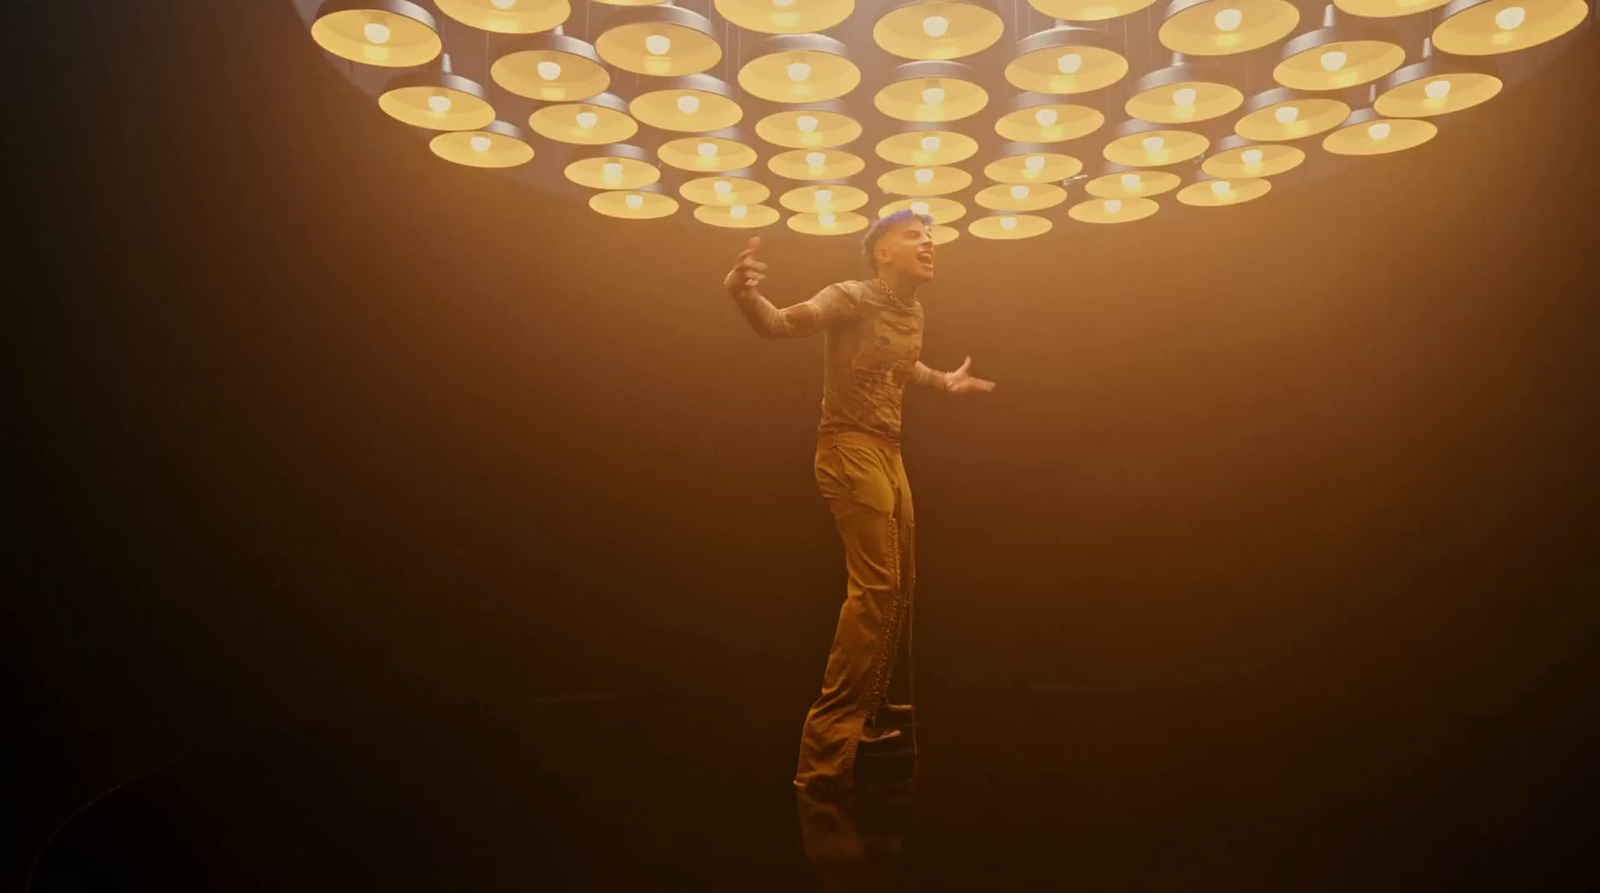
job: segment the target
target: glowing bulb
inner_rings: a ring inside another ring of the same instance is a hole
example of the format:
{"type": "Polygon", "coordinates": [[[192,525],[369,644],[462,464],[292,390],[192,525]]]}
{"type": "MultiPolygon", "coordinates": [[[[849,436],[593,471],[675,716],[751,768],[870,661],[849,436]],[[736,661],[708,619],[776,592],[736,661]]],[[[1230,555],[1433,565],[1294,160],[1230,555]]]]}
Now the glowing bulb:
{"type": "Polygon", "coordinates": [[[1211,189],[1215,195],[1220,197],[1225,195],[1231,190],[1231,183],[1224,180],[1218,180],[1211,183],[1211,189]]]}
{"type": "Polygon", "coordinates": [[[1390,124],[1386,122],[1378,122],[1369,126],[1368,131],[1369,136],[1375,140],[1382,140],[1387,138],[1390,134],[1392,129],[1390,124]]]}
{"type": "Polygon", "coordinates": [[[1078,73],[1081,69],[1083,64],[1083,58],[1080,54],[1074,53],[1066,53],[1058,57],[1057,62],[1058,69],[1062,74],[1071,75],[1078,73]]]}
{"type": "Polygon", "coordinates": [[[604,178],[608,180],[614,180],[619,179],[622,175],[623,169],[621,164],[616,162],[608,162],[603,165],[602,169],[604,178]]]}
{"type": "Polygon", "coordinates": [[[1037,110],[1034,117],[1037,125],[1047,127],[1053,125],[1058,121],[1058,114],[1055,109],[1047,108],[1037,110]]]}
{"type": "Polygon", "coordinates": [[[929,213],[929,204],[925,201],[914,201],[910,206],[911,210],[916,214],[921,215],[925,215],[929,213]]]}
{"type": "Polygon", "coordinates": [[[1291,106],[1285,106],[1277,109],[1274,113],[1275,119],[1281,124],[1289,124],[1294,122],[1298,119],[1299,111],[1297,107],[1291,106]]]}
{"type": "Polygon", "coordinates": [[[700,101],[698,97],[691,95],[683,95],[678,98],[676,104],[679,111],[684,114],[694,114],[700,109],[700,101]]]}
{"type": "Polygon", "coordinates": [[[501,10],[506,10],[515,5],[516,0],[491,0],[493,6],[501,10]]]}
{"type": "Polygon", "coordinates": [[[1164,139],[1159,136],[1152,136],[1144,138],[1142,145],[1147,152],[1154,153],[1161,151],[1165,147],[1164,139]]]}
{"type": "Polygon", "coordinates": [[[802,115],[796,119],[796,126],[801,132],[808,133],[814,132],[817,129],[819,122],[816,117],[808,115],[802,115]]]}
{"type": "Polygon", "coordinates": [[[1219,30],[1227,32],[1233,31],[1239,27],[1242,22],[1242,11],[1230,8],[1219,11],[1214,17],[1214,23],[1219,30]]]}
{"type": "Polygon", "coordinates": [[[914,173],[914,177],[917,182],[923,184],[929,183],[933,179],[934,173],[931,169],[925,168],[917,168],[914,173]]]}
{"type": "Polygon", "coordinates": [[[829,204],[833,197],[832,191],[827,189],[819,189],[813,195],[815,207],[823,207],[829,204]]]}
{"type": "Polygon", "coordinates": [[[744,205],[736,205],[730,208],[730,216],[737,219],[742,219],[748,214],[748,208],[744,205]]]}
{"type": "Polygon", "coordinates": [[[1001,228],[1008,231],[1016,229],[1017,221],[1015,217],[1006,216],[1000,219],[1000,224],[1001,228]]]}
{"type": "Polygon", "coordinates": [[[470,138],[470,145],[472,149],[478,152],[487,152],[491,145],[491,141],[488,137],[480,135],[476,135],[470,138]]]}
{"type": "Polygon", "coordinates": [[[1500,28],[1508,31],[1519,27],[1525,20],[1525,11],[1523,7],[1517,6],[1512,6],[1503,9],[1496,14],[1495,21],[1500,28]]]}
{"type": "Polygon", "coordinates": [[[1339,50],[1333,50],[1322,54],[1320,58],[1320,62],[1323,69],[1330,72],[1339,70],[1347,63],[1347,54],[1339,50]]]}
{"type": "Polygon", "coordinates": [[[1011,187],[1010,193],[1013,199],[1020,200],[1026,199],[1029,193],[1029,188],[1024,185],[1016,185],[1011,187]]]}
{"type": "Polygon", "coordinates": [[[1138,174],[1128,173],[1121,176],[1120,181],[1123,188],[1131,191],[1137,189],[1141,183],[1138,174]]]}
{"type": "Polygon", "coordinates": [[[925,136],[920,141],[920,146],[925,152],[932,153],[937,152],[942,144],[939,136],[925,136]]]}
{"type": "Polygon", "coordinates": [[[671,46],[671,39],[665,35],[657,34],[653,34],[645,37],[645,46],[648,52],[655,55],[663,55],[669,51],[671,46]]]}
{"type": "Polygon", "coordinates": [[[1440,79],[1427,84],[1424,89],[1427,96],[1431,99],[1438,100],[1442,100],[1449,94],[1451,87],[1450,81],[1440,79]]]}
{"type": "Polygon", "coordinates": [[[719,195],[726,195],[732,192],[732,183],[726,180],[718,180],[713,183],[713,190],[719,195]]]}
{"type": "Polygon", "coordinates": [[[1264,156],[1263,150],[1258,149],[1248,149],[1243,152],[1241,156],[1244,163],[1248,165],[1258,165],[1262,163],[1264,156]]]}
{"type": "Polygon", "coordinates": [[[774,5],[783,8],[787,8],[793,5],[797,0],[773,0],[774,5]]]}
{"type": "Polygon", "coordinates": [[[697,152],[700,157],[706,159],[710,159],[716,156],[718,149],[715,143],[707,141],[699,143],[697,147],[697,152]]]}
{"type": "Polygon", "coordinates": [[[595,126],[598,122],[598,115],[594,112],[588,111],[578,112],[575,118],[576,122],[579,127],[587,129],[595,126]]]}
{"type": "Polygon", "coordinates": [[[945,97],[945,89],[938,87],[929,87],[922,90],[922,98],[924,103],[930,105],[936,105],[942,103],[945,97]]]}
{"type": "Polygon", "coordinates": [[[440,114],[444,114],[448,112],[452,105],[452,101],[448,96],[440,95],[435,95],[428,98],[427,103],[430,109],[435,113],[440,114]]]}
{"type": "Polygon", "coordinates": [[[826,156],[823,152],[817,151],[809,152],[805,157],[806,163],[812,167],[823,167],[826,161],[826,156]]]}
{"type": "Polygon", "coordinates": [[[1188,87],[1175,90],[1172,97],[1175,105],[1183,107],[1193,106],[1197,99],[1197,90],[1188,87]]]}
{"type": "Polygon", "coordinates": [[[550,60],[545,60],[538,63],[536,67],[538,75],[543,79],[549,81],[553,81],[560,77],[561,71],[561,66],[557,62],[550,60]]]}
{"type": "Polygon", "coordinates": [[[643,196],[636,194],[628,194],[624,200],[626,205],[631,209],[637,209],[641,207],[644,201],[643,196]]]}
{"type": "Polygon", "coordinates": [[[811,72],[811,67],[808,63],[802,62],[792,62],[787,67],[787,74],[791,81],[798,82],[806,80],[809,76],[811,72]]]}
{"type": "Polygon", "coordinates": [[[835,215],[831,213],[821,213],[818,218],[820,224],[825,227],[832,227],[835,225],[836,219],[835,215]]]}
{"type": "Polygon", "coordinates": [[[388,42],[391,36],[390,28],[384,24],[376,22],[365,24],[363,34],[370,43],[380,45],[388,42]]]}
{"type": "Polygon", "coordinates": [[[1122,208],[1124,203],[1119,199],[1109,199],[1104,202],[1104,209],[1109,213],[1118,213],[1122,208]]]}

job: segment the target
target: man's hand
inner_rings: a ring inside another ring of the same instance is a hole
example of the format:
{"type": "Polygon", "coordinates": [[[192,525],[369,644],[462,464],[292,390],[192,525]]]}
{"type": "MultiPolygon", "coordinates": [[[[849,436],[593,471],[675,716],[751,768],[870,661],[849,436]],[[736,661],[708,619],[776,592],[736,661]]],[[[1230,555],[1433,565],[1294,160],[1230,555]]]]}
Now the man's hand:
{"type": "Polygon", "coordinates": [[[727,291],[735,297],[742,297],[751,292],[756,292],[760,283],[765,277],[766,264],[757,260],[754,255],[760,246],[760,236],[755,236],[750,238],[747,248],[739,254],[735,265],[725,278],[724,284],[727,291]]]}
{"type": "Polygon", "coordinates": [[[946,388],[949,392],[959,394],[973,392],[985,392],[992,391],[995,386],[994,382],[971,376],[967,371],[971,364],[971,358],[969,355],[959,369],[947,375],[946,388]]]}

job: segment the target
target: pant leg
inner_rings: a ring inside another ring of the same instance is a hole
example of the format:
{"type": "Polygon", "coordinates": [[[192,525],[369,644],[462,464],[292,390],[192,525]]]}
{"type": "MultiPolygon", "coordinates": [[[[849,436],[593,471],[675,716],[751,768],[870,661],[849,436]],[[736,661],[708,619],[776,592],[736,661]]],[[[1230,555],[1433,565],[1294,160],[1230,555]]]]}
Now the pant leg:
{"type": "Polygon", "coordinates": [[[916,531],[912,491],[900,457],[897,452],[892,458],[900,489],[899,533],[901,570],[900,575],[904,601],[897,640],[897,648],[889,690],[889,701],[902,704],[915,704],[912,635],[915,602],[913,596],[916,577],[916,531]]]}
{"type": "Polygon", "coordinates": [[[845,552],[847,587],[825,673],[821,693],[808,712],[803,730],[795,785],[804,788],[817,783],[853,788],[855,756],[862,730],[886,697],[906,605],[902,568],[903,557],[902,478],[895,452],[860,440],[826,439],[819,444],[815,465],[818,486],[834,517],[845,552]]]}

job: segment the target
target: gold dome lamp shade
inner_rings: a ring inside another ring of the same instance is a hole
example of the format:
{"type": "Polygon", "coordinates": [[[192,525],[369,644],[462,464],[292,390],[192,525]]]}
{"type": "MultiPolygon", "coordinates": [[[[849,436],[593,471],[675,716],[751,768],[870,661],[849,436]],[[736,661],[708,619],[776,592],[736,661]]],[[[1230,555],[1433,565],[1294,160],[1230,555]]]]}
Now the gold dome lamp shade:
{"type": "Polygon", "coordinates": [[[983,109],[989,102],[988,92],[980,85],[975,70],[965,64],[949,61],[918,61],[903,64],[892,70],[890,82],[874,95],[874,104],[878,111],[895,120],[919,123],[943,123],[970,117],[983,109]]]}
{"type": "Polygon", "coordinates": [[[1273,80],[1284,86],[1305,92],[1323,92],[1343,90],[1373,82],[1391,73],[1405,62],[1406,54],[1392,31],[1382,26],[1340,13],[1330,4],[1324,9],[1323,27],[1296,36],[1285,43],[1278,54],[1280,59],[1273,71],[1273,80]]]}
{"type": "Polygon", "coordinates": [[[584,41],[567,35],[551,33],[512,40],[490,66],[490,75],[496,84],[511,93],[525,98],[555,103],[584,101],[606,91],[611,83],[610,74],[593,47],[584,41]]]}
{"type": "Polygon", "coordinates": [[[1051,143],[1068,141],[1088,135],[1104,125],[1105,115],[1093,106],[1062,102],[1059,97],[1035,92],[1022,92],[1009,100],[1002,115],[995,122],[994,131],[1003,139],[1013,142],[1036,143],[1051,143]]]}
{"type": "Polygon", "coordinates": [[[1432,33],[1433,44],[1439,51],[1462,56],[1486,56],[1512,52],[1543,44],[1567,34],[1584,22],[1591,12],[1585,0],[1456,0],[1442,7],[1439,23],[1432,33]]]}
{"type": "Polygon", "coordinates": [[[578,145],[597,145],[628,141],[638,132],[638,124],[628,113],[626,100],[613,93],[602,93],[588,98],[581,102],[544,105],[530,115],[529,126],[536,133],[550,140],[578,145]]]}
{"type": "Polygon", "coordinates": [[[618,10],[606,20],[606,26],[595,41],[595,50],[604,61],[614,67],[631,73],[661,78],[678,77],[705,72],[717,65],[723,54],[713,23],[705,16],[683,7],[661,4],[618,10]]]}
{"type": "Polygon", "coordinates": [[[879,47],[891,54],[910,60],[950,60],[969,56],[987,49],[998,41],[1004,33],[1005,23],[994,0],[915,0],[895,7],[879,17],[873,27],[873,38],[879,47]]]}
{"type": "Polygon", "coordinates": [[[1256,142],[1288,142],[1322,134],[1340,125],[1350,115],[1351,107],[1341,100],[1328,97],[1309,96],[1286,87],[1275,87],[1249,97],[1241,108],[1233,129],[1237,135],[1256,142]]]}
{"type": "Polygon", "coordinates": [[[697,220],[712,226],[735,229],[751,229],[765,227],[777,222],[781,216],[777,209],[758,203],[736,203],[726,206],[704,204],[696,206],[693,213],[697,220]]]}
{"type": "Polygon", "coordinates": [[[1027,239],[1043,235],[1051,230],[1053,225],[1049,219],[1038,215],[1000,211],[976,219],[967,226],[968,232],[979,238],[1005,241],[1027,239]]]}
{"type": "Polygon", "coordinates": [[[408,0],[331,0],[319,7],[311,26],[311,36],[320,47],[336,56],[353,62],[379,67],[402,68],[424,65],[436,59],[444,49],[436,18],[423,7],[408,0]]]}
{"type": "Polygon", "coordinates": [[[917,197],[945,195],[966,189],[972,183],[972,176],[962,169],[948,166],[899,167],[881,175],[876,182],[880,191],[888,194],[917,197]]]}
{"type": "Polygon", "coordinates": [[[663,193],[658,184],[649,184],[629,189],[603,191],[590,196],[589,203],[591,209],[606,216],[622,219],[637,220],[656,219],[672,215],[679,209],[679,202],[663,193]]]}
{"type": "Polygon", "coordinates": [[[1200,180],[1185,187],[1177,192],[1176,197],[1181,203],[1196,207],[1224,207],[1252,201],[1266,195],[1272,187],[1269,180],[1258,178],[1231,179],[1206,176],[1200,180]]]}
{"type": "Polygon", "coordinates": [[[1067,190],[1049,182],[1029,185],[1021,184],[995,184],[980,190],[972,197],[977,205],[990,210],[1013,212],[1026,212],[1044,210],[1063,203],[1067,198],[1067,190]]]}
{"type": "Polygon", "coordinates": [[[1334,0],[1335,5],[1343,12],[1369,19],[1395,18],[1414,15],[1434,9],[1447,4],[1451,0],[1334,0]]]}
{"type": "Polygon", "coordinates": [[[1431,40],[1424,40],[1424,59],[1399,69],[1381,81],[1373,108],[1384,117],[1426,118],[1464,110],[1486,102],[1499,94],[1504,85],[1490,60],[1481,56],[1443,57],[1432,52],[1431,40]]]}
{"type": "Polygon", "coordinates": [[[389,80],[378,100],[380,108],[388,115],[404,123],[421,128],[440,131],[478,130],[495,120],[496,114],[482,85],[449,71],[449,55],[441,55],[438,71],[403,74],[389,80]]]}
{"type": "Polygon", "coordinates": [[[685,181],[679,188],[679,194],[687,200],[698,205],[709,205],[726,208],[738,205],[753,206],[766,201],[771,195],[770,189],[764,184],[753,178],[751,170],[730,171],[722,175],[699,177],[685,181]]]}
{"type": "Polygon", "coordinates": [[[866,168],[865,159],[852,153],[837,149],[797,149],[778,153],[768,158],[767,167],[774,174],[789,179],[807,181],[842,180],[859,173],[866,168]]]}
{"type": "Polygon", "coordinates": [[[799,107],[770,113],[760,119],[755,126],[758,137],[770,144],[788,149],[828,149],[848,144],[860,137],[863,131],[863,124],[850,114],[842,102],[836,100],[824,103],[812,103],[799,107]]]}
{"type": "Polygon", "coordinates": [[[1158,35],[1160,43],[1172,51],[1195,56],[1223,56],[1244,53],[1273,44],[1293,33],[1300,20],[1300,10],[1288,0],[1173,0],[1164,7],[1158,35]]]}
{"type": "Polygon", "coordinates": [[[469,167],[500,169],[519,166],[532,160],[536,151],[526,140],[520,128],[505,121],[493,121],[476,130],[442,132],[431,139],[429,148],[437,156],[447,161],[469,167]]]}
{"type": "Polygon", "coordinates": [[[855,211],[868,203],[868,194],[861,189],[844,184],[819,184],[801,187],[787,191],[780,196],[779,202],[783,207],[798,213],[841,213],[855,211]]]}
{"type": "Polygon", "coordinates": [[[855,0],[715,0],[715,8],[724,19],[746,30],[769,34],[799,34],[823,32],[843,22],[855,10],[855,0]]]}
{"type": "Polygon", "coordinates": [[[1279,143],[1257,143],[1236,135],[1232,135],[1216,141],[1200,168],[1211,177],[1234,180],[1254,179],[1272,177],[1292,170],[1304,162],[1307,156],[1304,150],[1296,146],[1279,143]]]}
{"type": "Polygon", "coordinates": [[[960,237],[960,231],[953,227],[935,224],[927,229],[932,241],[935,246],[941,246],[953,241],[960,237]]]}
{"type": "Polygon", "coordinates": [[[1365,156],[1395,153],[1417,147],[1430,140],[1437,134],[1437,126],[1424,119],[1386,118],[1373,108],[1369,107],[1354,111],[1341,126],[1327,135],[1322,142],[1323,148],[1330,153],[1353,156],[1365,156]]]}
{"type": "Polygon", "coordinates": [[[1144,9],[1152,5],[1157,0],[1028,0],[1030,6],[1045,16],[1069,22],[1093,22],[1122,17],[1144,9]]]}
{"type": "Polygon", "coordinates": [[[1112,131],[1112,139],[1103,147],[1103,155],[1108,162],[1134,167],[1162,167],[1180,164],[1199,157],[1210,147],[1210,139],[1201,133],[1136,120],[1126,122],[1112,131]]]}
{"type": "Polygon", "coordinates": [[[884,205],[877,211],[880,218],[905,210],[931,218],[935,225],[947,225],[964,217],[967,211],[966,206],[955,200],[943,197],[926,196],[901,199],[884,205]]]}
{"type": "Polygon", "coordinates": [[[434,0],[440,11],[458,22],[480,30],[503,34],[528,34],[546,31],[560,25],[567,20],[571,12],[570,0],[434,0]]]}
{"type": "Polygon", "coordinates": [[[1244,101],[1244,93],[1223,81],[1224,73],[1215,65],[1180,62],[1144,75],[1129,85],[1130,96],[1123,105],[1129,117],[1153,123],[1184,126],[1215,119],[1235,111],[1244,101]]]}
{"type": "Polygon", "coordinates": [[[749,168],[756,163],[758,155],[756,150],[742,140],[742,133],[734,128],[707,134],[669,139],[657,146],[657,156],[661,162],[674,168],[698,174],[723,173],[749,168]]]}
{"type": "Polygon", "coordinates": [[[1045,145],[1022,143],[1007,143],[998,147],[999,157],[984,167],[984,176],[998,183],[1010,185],[1030,185],[1062,181],[1078,175],[1083,169],[1083,163],[1076,157],[1056,151],[1045,145]]]}
{"type": "Polygon", "coordinates": [[[957,164],[974,156],[979,150],[978,141],[972,137],[956,131],[943,129],[941,124],[913,124],[906,131],[885,137],[876,144],[875,151],[880,158],[898,166],[933,166],[957,164]]]}
{"type": "Polygon", "coordinates": [[[865,216],[851,212],[822,212],[820,213],[797,213],[788,218],[786,222],[789,227],[798,232],[810,235],[835,236],[858,232],[866,228],[869,222],[865,216]]]}
{"type": "Polygon", "coordinates": [[[1182,185],[1182,177],[1169,171],[1137,168],[1122,165],[1108,164],[1101,175],[1088,180],[1084,185],[1085,192],[1092,197],[1116,199],[1148,198],[1172,191],[1182,185]]]}
{"type": "Polygon", "coordinates": [[[1060,25],[1028,36],[1017,43],[1013,59],[1004,68],[1006,82],[1023,91],[1055,95],[1091,93],[1114,85],[1128,73],[1129,63],[1110,34],[1102,29],[1067,25],[1060,25]]]}
{"type": "Polygon", "coordinates": [[[1068,209],[1068,216],[1080,222],[1107,225],[1130,223],[1147,218],[1159,211],[1159,204],[1152,199],[1141,197],[1111,197],[1107,198],[1094,198],[1077,204],[1068,209]]]}
{"type": "Polygon", "coordinates": [[[579,147],[573,151],[563,172],[567,179],[587,188],[610,191],[623,191],[636,190],[655,183],[660,179],[661,171],[651,162],[649,153],[641,147],[630,144],[609,144],[601,146],[579,147]]]}
{"type": "Polygon", "coordinates": [[[637,96],[629,102],[629,112],[639,122],[663,130],[693,133],[707,133],[735,126],[743,118],[743,109],[732,97],[732,91],[727,83],[711,75],[697,74],[652,83],[653,89],[637,96]]]}
{"type": "Polygon", "coordinates": [[[770,102],[785,103],[815,103],[837,99],[853,91],[860,84],[861,72],[851,59],[845,43],[820,34],[774,36],[763,41],[751,50],[754,57],[740,67],[737,78],[740,87],[752,95],[770,102]]]}

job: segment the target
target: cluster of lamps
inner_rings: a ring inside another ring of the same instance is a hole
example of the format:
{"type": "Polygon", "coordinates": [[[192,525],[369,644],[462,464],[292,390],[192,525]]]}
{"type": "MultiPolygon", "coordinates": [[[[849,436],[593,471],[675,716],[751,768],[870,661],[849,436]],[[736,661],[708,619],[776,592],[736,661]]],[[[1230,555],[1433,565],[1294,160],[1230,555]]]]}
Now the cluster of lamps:
{"type": "Polygon", "coordinates": [[[1521,50],[1546,44],[1582,26],[1590,16],[1587,0],[1102,0],[701,0],[703,11],[647,0],[294,0],[318,44],[343,61],[393,118],[429,133],[434,154],[470,168],[524,168],[553,186],[590,190],[589,207],[608,216],[636,219],[671,217],[688,201],[697,220],[718,227],[755,228],[778,223],[806,234],[837,235],[864,229],[873,188],[883,196],[878,215],[908,208],[934,218],[936,242],[960,236],[952,225],[970,212],[960,193],[980,209],[965,231],[985,239],[1025,239],[1051,230],[1050,211],[1080,188],[1087,197],[1065,208],[1071,220],[1095,224],[1129,223],[1160,211],[1159,195],[1199,208],[1242,204],[1268,194],[1274,178],[1318,158],[1345,159],[1404,151],[1427,143],[1439,130],[1431,119],[1481,104],[1501,92],[1521,50]],[[870,161],[891,165],[876,176],[866,173],[870,161]]]}

